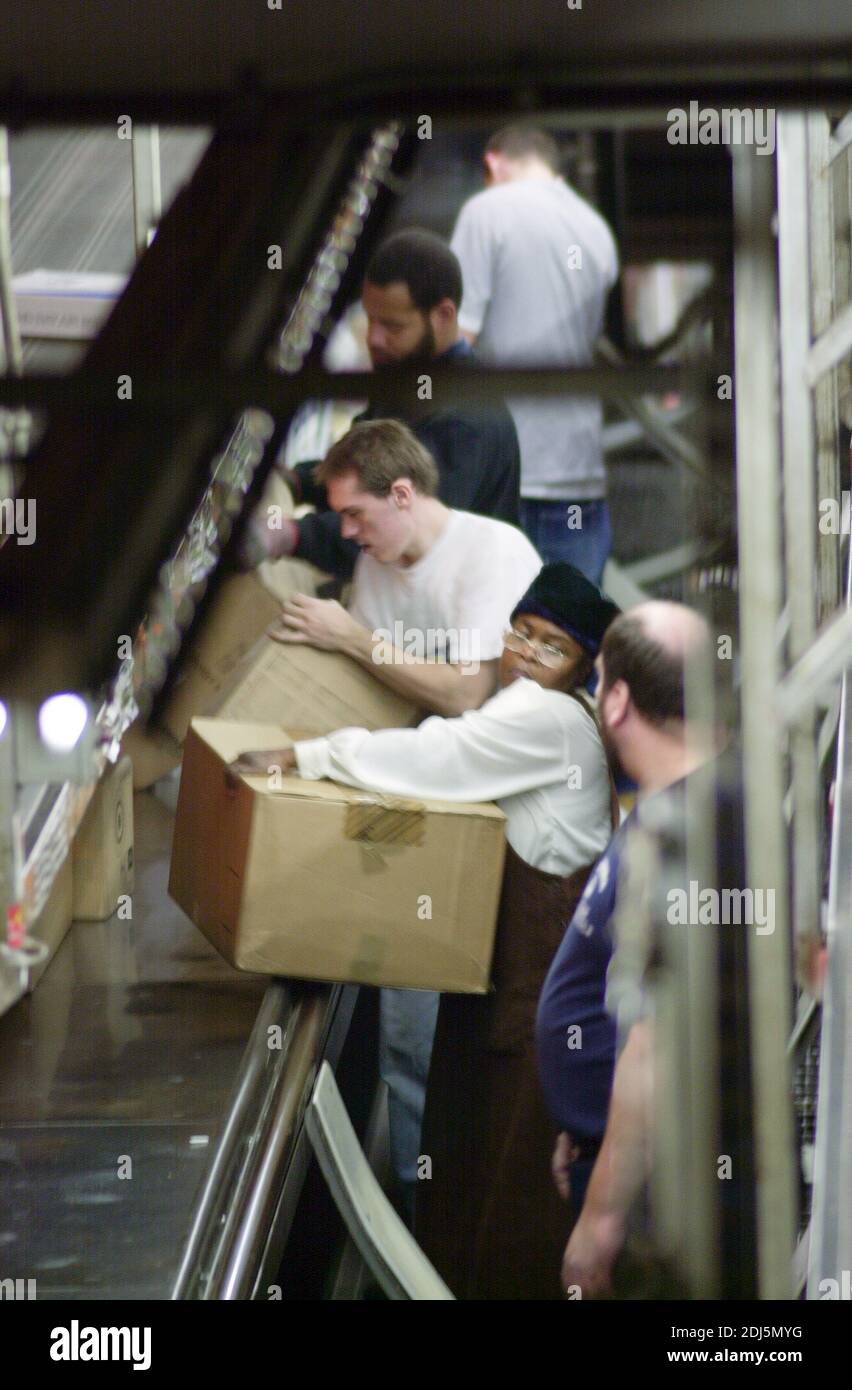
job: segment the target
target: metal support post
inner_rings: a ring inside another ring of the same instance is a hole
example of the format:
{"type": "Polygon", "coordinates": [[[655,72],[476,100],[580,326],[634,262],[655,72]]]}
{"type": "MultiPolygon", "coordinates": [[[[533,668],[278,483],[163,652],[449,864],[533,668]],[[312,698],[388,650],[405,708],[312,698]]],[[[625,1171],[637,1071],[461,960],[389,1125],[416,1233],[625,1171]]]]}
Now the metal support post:
{"type": "MultiPolygon", "coordinates": [[[[852,1269],[852,1200],[848,1178],[852,1156],[852,1094],[849,1079],[852,1039],[852,899],[852,722],[849,717],[849,671],[843,675],[832,842],[828,912],[828,938],[829,954],[824,1005],[814,1167],[814,1202],[811,1227],[808,1298],[824,1297],[823,1280],[836,1279],[840,1288],[844,1270],[852,1269]]],[[[850,600],[847,586],[847,614],[850,600]]]]}
{"type": "Polygon", "coordinates": [[[142,126],[134,124],[131,146],[133,195],[134,235],[137,258],[147,249],[150,237],[160,220],[162,212],[159,130],[158,126],[142,126]]]}
{"type": "MultiPolygon", "coordinates": [[[[5,127],[0,127],[0,315],[3,331],[2,336],[6,362],[5,369],[17,377],[21,374],[23,360],[16,306],[12,287],[11,214],[11,168],[9,160],[8,132],[5,127]]],[[[0,368],[4,365],[0,360],[0,368]]]]}
{"type": "MultiPolygon", "coordinates": [[[[809,263],[807,133],[805,114],[781,112],[777,119],[778,236],[784,517],[787,603],[790,617],[788,652],[790,663],[797,661],[813,642],[815,627],[816,527],[815,485],[813,468],[806,465],[815,457],[811,393],[803,369],[810,347],[810,284],[806,269],[809,263]]],[[[791,730],[793,814],[794,918],[797,936],[816,938],[819,934],[819,863],[818,780],[815,739],[815,711],[811,708],[800,716],[791,730]]]]}
{"type": "MultiPolygon", "coordinates": [[[[810,276],[812,291],[811,320],[810,324],[812,340],[820,339],[832,323],[834,308],[834,221],[830,156],[830,135],[828,118],[823,112],[815,111],[806,116],[810,196],[808,200],[810,215],[810,276]]],[[[815,408],[817,463],[817,499],[841,499],[837,450],[838,413],[836,381],[833,373],[828,373],[815,383],[815,408]]],[[[819,534],[819,589],[818,622],[835,612],[841,596],[839,547],[837,535],[819,534]]],[[[803,266],[801,273],[807,274],[807,266],[803,266]]]]}
{"type": "Polygon", "coordinates": [[[782,604],[777,379],[774,345],[776,339],[774,249],[771,227],[774,211],[773,166],[752,147],[734,146],[736,442],[737,446],[743,735],[747,884],[774,890],[775,930],[771,935],[749,934],[750,1000],[758,1218],[759,1295],[764,1299],[792,1297],[791,1261],[795,1244],[794,1151],[790,1078],[786,1047],[791,1028],[789,1004],[791,990],[787,898],[787,850],[783,811],[783,754],[779,726],[770,716],[780,668],[776,632],[782,604]]]}

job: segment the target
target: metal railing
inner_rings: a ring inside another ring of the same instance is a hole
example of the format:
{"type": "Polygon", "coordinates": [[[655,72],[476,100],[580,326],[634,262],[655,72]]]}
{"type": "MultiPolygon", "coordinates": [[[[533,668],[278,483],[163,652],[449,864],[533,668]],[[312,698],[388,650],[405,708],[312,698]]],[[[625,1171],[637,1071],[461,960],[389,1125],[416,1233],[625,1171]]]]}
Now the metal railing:
{"type": "Polygon", "coordinates": [[[305,1171],[296,1161],[304,1114],[320,1063],[326,1057],[334,1065],[350,1022],[357,992],[354,988],[303,985],[276,980],[269,984],[248,1042],[221,1133],[195,1211],[171,1296],[172,1300],[250,1300],[263,1279],[274,1274],[299,1195],[295,1189],[283,1200],[288,1183],[298,1190],[305,1171]]]}

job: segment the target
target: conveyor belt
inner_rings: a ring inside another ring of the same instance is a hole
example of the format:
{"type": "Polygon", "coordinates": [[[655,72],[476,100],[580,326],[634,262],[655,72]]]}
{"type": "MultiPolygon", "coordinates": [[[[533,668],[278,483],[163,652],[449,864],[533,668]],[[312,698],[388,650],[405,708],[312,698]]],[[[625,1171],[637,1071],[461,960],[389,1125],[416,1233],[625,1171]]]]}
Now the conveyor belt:
{"type": "Polygon", "coordinates": [[[284,1184],[300,1134],[301,1105],[334,1020],[346,1032],[350,991],[289,986],[232,971],[167,896],[166,884],[173,818],[151,793],[135,799],[137,876],[132,920],[74,924],[38,989],[0,1018],[0,1278],[36,1278],[39,1299],[169,1299],[183,1265],[183,1297],[249,1297],[254,1270],[278,1258],[297,1193],[284,1184]],[[243,1064],[260,1007],[285,1025],[285,1051],[272,1069],[243,1064]],[[198,1258],[209,1256],[207,1217],[218,1223],[223,1202],[234,1241],[219,1239],[214,1252],[223,1280],[212,1285],[185,1249],[194,1229],[198,1258]],[[245,1102],[228,1124],[235,1094],[245,1102]],[[294,1071],[299,1077],[300,1094],[287,1088],[294,1071]]]}

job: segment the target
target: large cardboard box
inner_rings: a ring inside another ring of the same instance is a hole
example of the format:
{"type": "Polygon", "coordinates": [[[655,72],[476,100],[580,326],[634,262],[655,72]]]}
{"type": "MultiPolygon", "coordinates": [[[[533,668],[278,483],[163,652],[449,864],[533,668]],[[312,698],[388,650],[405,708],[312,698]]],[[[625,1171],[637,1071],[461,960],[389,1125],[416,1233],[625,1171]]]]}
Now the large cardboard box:
{"type": "Polygon", "coordinates": [[[234,777],[227,765],[242,751],[288,745],[279,726],[195,718],[186,741],[169,884],[170,894],[229,962],[247,971],[326,980],[474,993],[487,992],[505,851],[504,814],[493,804],[403,801],[320,781],[284,776],[275,790],[267,777],[234,777]]]}
{"type": "Polygon", "coordinates": [[[280,608],[252,575],[236,576],[237,590],[227,581],[223,607],[186,662],[184,676],[165,714],[170,732],[133,725],[124,736],[121,750],[132,758],[134,788],[145,789],[180,764],[182,740],[192,716],[218,714],[228,718],[268,722],[318,736],[352,724],[370,729],[407,726],[417,723],[421,712],[409,701],[393,693],[372,674],[350,658],[301,645],[280,643],[266,636],[266,626],[279,615],[280,608]],[[257,614],[262,614],[261,636],[257,637],[257,614]]]}
{"type": "MultiPolygon", "coordinates": [[[[162,730],[182,744],[192,716],[216,712],[222,700],[234,684],[252,647],[271,624],[279,619],[282,603],[298,592],[318,596],[331,577],[304,560],[287,557],[276,561],[264,561],[254,572],[229,575],[223,581],[200,633],[183,663],[180,676],[166,708],[158,722],[162,730]]],[[[273,469],[267,480],[258,510],[271,516],[273,507],[281,519],[294,515],[292,492],[277,470],[273,469]]]]}
{"type": "Polygon", "coordinates": [[[192,718],[216,712],[242,675],[251,654],[269,627],[280,620],[282,602],[297,592],[315,596],[326,575],[302,561],[289,559],[261,565],[256,572],[230,575],[223,581],[204,626],[184,661],[179,678],[159,722],[163,730],[181,744],[192,718]]]}
{"type": "Polygon", "coordinates": [[[222,718],[273,724],[319,736],[349,725],[373,729],[409,726],[419,722],[418,708],[386,687],[372,673],[347,656],[296,644],[285,644],[264,636],[256,645],[236,686],[216,711],[222,718]]]}
{"type": "Polygon", "coordinates": [[[182,743],[193,717],[214,712],[237,679],[248,655],[266,629],[280,617],[281,602],[266,590],[254,573],[229,575],[223,582],[206,621],[193,646],[184,659],[180,675],[158,724],[177,742],[182,743]]]}
{"type": "Polygon", "coordinates": [[[74,880],[73,915],[75,920],[105,920],[114,914],[120,897],[132,894],[134,879],[133,770],[130,757],[122,757],[116,764],[106,769],[73,841],[73,874],[74,880]]]}

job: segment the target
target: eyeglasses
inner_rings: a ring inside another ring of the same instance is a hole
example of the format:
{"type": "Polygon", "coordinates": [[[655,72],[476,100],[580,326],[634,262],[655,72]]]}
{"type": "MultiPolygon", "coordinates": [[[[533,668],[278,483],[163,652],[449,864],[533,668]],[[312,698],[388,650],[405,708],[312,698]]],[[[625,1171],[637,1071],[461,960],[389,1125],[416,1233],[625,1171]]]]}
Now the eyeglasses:
{"type": "Polygon", "coordinates": [[[554,669],[571,660],[570,654],[550,644],[536,641],[527,637],[510,627],[504,634],[503,638],[504,646],[510,650],[521,653],[529,649],[537,661],[547,668],[554,669]]]}

